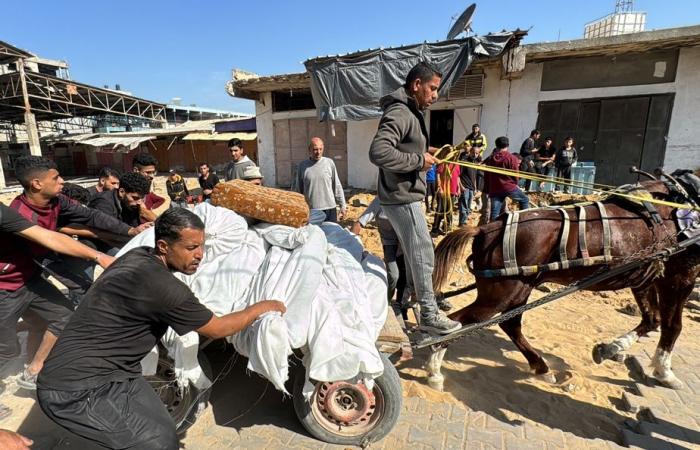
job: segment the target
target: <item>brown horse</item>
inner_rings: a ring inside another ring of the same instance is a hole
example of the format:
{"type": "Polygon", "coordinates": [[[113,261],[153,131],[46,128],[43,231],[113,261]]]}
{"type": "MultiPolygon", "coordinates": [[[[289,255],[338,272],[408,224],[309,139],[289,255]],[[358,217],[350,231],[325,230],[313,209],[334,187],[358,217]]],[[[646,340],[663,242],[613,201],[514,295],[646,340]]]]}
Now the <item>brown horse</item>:
{"type": "MultiPolygon", "coordinates": [[[[631,331],[607,344],[597,344],[593,351],[594,360],[598,363],[605,359],[611,359],[649,332],[661,327],[661,334],[653,361],[654,375],[662,384],[675,389],[681,388],[682,384],[671,371],[671,360],[674,344],[681,330],[683,308],[700,270],[700,249],[694,244],[688,250],[672,256],[662,263],[650,263],[624,275],[595,285],[587,290],[600,291],[630,288],[642,314],[641,323],[631,331]]],[[[613,197],[603,203],[609,219],[612,262],[606,263],[612,268],[630,259],[640,257],[677,243],[677,227],[672,217],[673,209],[664,205],[656,207],[663,224],[656,224],[636,206],[613,197]]],[[[451,314],[451,318],[464,324],[477,323],[525,304],[533,288],[545,282],[568,285],[601,269],[601,265],[539,272],[535,274],[492,277],[476,276],[477,298],[473,303],[451,314]]],[[[498,220],[478,228],[462,228],[446,236],[436,248],[434,283],[436,291],[446,282],[454,262],[461,257],[469,241],[473,238],[471,261],[474,272],[504,267],[503,239],[507,215],[502,215],[498,220]]],[[[516,250],[518,266],[530,266],[558,261],[560,257],[559,240],[563,227],[562,212],[553,209],[539,208],[521,212],[517,231],[516,250]]],[[[535,374],[548,374],[549,366],[521,333],[521,314],[499,325],[526,358],[535,374]]],[[[603,255],[603,227],[598,208],[586,205],[587,222],[585,234],[589,256],[593,257],[603,255]]],[[[575,209],[568,209],[570,224],[566,254],[569,259],[581,258],[579,243],[579,223],[575,209]]],[[[439,369],[446,349],[442,348],[433,353],[427,367],[430,375],[429,383],[440,388],[443,379],[439,369]]],[[[641,184],[656,198],[666,199],[670,193],[661,181],[649,181],[641,184]]]]}

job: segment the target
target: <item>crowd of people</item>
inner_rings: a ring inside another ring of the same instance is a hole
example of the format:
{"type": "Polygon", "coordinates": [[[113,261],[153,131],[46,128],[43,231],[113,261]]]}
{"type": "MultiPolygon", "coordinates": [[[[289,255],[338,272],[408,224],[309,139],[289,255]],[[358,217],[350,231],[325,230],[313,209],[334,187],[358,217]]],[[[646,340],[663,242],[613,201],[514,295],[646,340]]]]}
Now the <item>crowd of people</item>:
{"type": "MultiPolygon", "coordinates": [[[[133,444],[140,448],[177,448],[174,424],[163,404],[140,375],[140,361],[169,326],[182,334],[194,330],[213,338],[230,335],[251,323],[259,315],[270,310],[285,311],[280,302],[262,302],[251,309],[219,318],[203,307],[186,287],[172,276],[171,272],[194,273],[203,252],[203,223],[186,206],[208,200],[219,179],[204,162],[198,166],[201,195],[192,195],[183,176],[172,170],[165,183],[171,206],[159,217],[155,211],[167,201],[152,191],[152,184],[159,162],[149,153],[138,153],[132,160],[133,172],[122,173],[110,167],[101,168],[95,185],[87,188],[63,180],[54,161],[38,156],[22,156],[15,161],[15,175],[24,190],[8,205],[0,205],[0,371],[23,352],[17,336],[19,323],[28,333],[26,348],[27,361],[15,381],[21,389],[36,390],[40,406],[51,419],[73,432],[112,448],[133,444]],[[156,249],[132,252],[115,262],[114,256],[133,236],[155,226],[156,249]],[[120,401],[128,401],[131,408],[117,419],[109,408],[120,401]],[[93,283],[96,264],[107,270],[98,283],[93,283]],[[67,288],[67,294],[47,279],[52,275],[67,288]]],[[[239,178],[260,185],[263,178],[258,167],[244,155],[242,141],[229,141],[232,159],[225,172],[227,179],[239,178]]],[[[7,430],[0,430],[0,448],[24,448],[31,441],[7,430]]],[[[0,419],[12,414],[10,407],[0,404],[0,419]]]]}
{"type": "MultiPolygon", "coordinates": [[[[428,213],[435,213],[431,233],[436,234],[444,234],[441,224],[445,221],[447,229],[452,228],[452,212],[457,209],[459,216],[458,226],[465,226],[475,206],[480,209],[481,217],[479,223],[481,225],[495,218],[505,210],[504,198],[510,198],[521,209],[527,208],[529,203],[526,193],[542,191],[546,179],[558,178],[565,182],[572,179],[572,166],[578,161],[578,154],[572,137],[566,137],[558,150],[552,138],[548,136],[540,141],[541,133],[534,129],[521,145],[518,152],[510,152],[509,139],[503,135],[494,141],[495,145],[488,157],[484,155],[487,144],[487,138],[481,131],[480,124],[474,124],[471,133],[465,137],[463,148],[457,156],[457,161],[470,164],[469,166],[450,163],[435,164],[426,171],[426,194],[424,198],[425,208],[428,213]],[[479,170],[473,166],[480,164],[522,173],[539,175],[540,180],[520,179],[516,176],[510,176],[479,170]]],[[[563,184],[561,189],[565,192],[569,192],[569,185],[563,184]]],[[[555,185],[555,190],[560,190],[559,185],[555,185]]]]}
{"type": "MultiPolygon", "coordinates": [[[[199,191],[191,190],[182,174],[171,169],[165,184],[171,206],[159,217],[156,212],[166,201],[151,189],[159,162],[148,152],[135,155],[131,172],[125,173],[106,167],[101,170],[96,184],[88,189],[63,181],[53,160],[29,155],[16,160],[15,173],[24,190],[8,206],[0,204],[0,366],[21,354],[16,329],[21,319],[29,329],[26,364],[16,382],[24,389],[37,389],[40,407],[52,420],[73,432],[110,447],[127,445],[148,448],[177,448],[174,425],[162,403],[140,375],[140,361],[170,326],[179,334],[194,331],[213,338],[229,335],[249,325],[259,315],[267,311],[285,312],[283,303],[265,300],[246,310],[219,317],[200,304],[189,289],[172,276],[172,272],[195,273],[203,255],[204,223],[188,209],[195,203],[208,202],[220,178],[205,161],[197,165],[199,191]],[[156,249],[137,248],[115,262],[114,256],[130,238],[154,226],[156,249]],[[51,274],[68,288],[67,296],[46,279],[51,274]],[[95,265],[110,269],[93,283],[95,265]]],[[[451,228],[453,207],[457,207],[459,227],[467,224],[475,204],[480,204],[482,223],[495,218],[504,211],[506,197],[523,209],[530,207],[525,191],[541,189],[541,182],[520,181],[516,176],[478,169],[478,165],[570,179],[577,152],[572,138],[566,138],[558,151],[550,136],[540,142],[540,133],[534,129],[516,154],[510,152],[509,138],[500,136],[487,156],[488,142],[478,123],[474,125],[454,163],[439,163],[428,139],[423,113],[437,98],[442,75],[427,63],[419,63],[407,75],[405,85],[380,100],[383,114],[369,151],[369,160],[379,168],[377,197],[350,230],[356,234],[373,219],[378,223],[388,275],[388,299],[403,299],[402,291],[411,293],[420,307],[419,327],[428,333],[449,334],[462,325],[443,314],[451,305],[435,296],[432,283],[434,256],[431,232],[439,234],[443,218],[451,228]],[[431,231],[425,212],[435,212],[431,231]]],[[[324,213],[325,221],[338,222],[348,215],[344,191],[333,159],[324,156],[325,144],[319,136],[309,140],[309,157],[296,165],[291,188],[303,195],[310,208],[324,213]]],[[[222,172],[225,181],[238,179],[261,185],[264,179],[259,167],[246,155],[242,140],[228,141],[231,160],[222,172]]],[[[16,435],[0,429],[0,442],[26,442],[16,435]]],[[[12,414],[8,407],[0,405],[0,418],[12,414]]]]}

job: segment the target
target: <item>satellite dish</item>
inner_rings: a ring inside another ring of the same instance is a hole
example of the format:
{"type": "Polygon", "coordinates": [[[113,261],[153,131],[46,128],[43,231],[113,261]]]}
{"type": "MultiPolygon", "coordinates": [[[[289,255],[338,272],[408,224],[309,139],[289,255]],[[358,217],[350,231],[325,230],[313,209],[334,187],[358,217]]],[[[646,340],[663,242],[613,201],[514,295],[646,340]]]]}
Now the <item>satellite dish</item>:
{"type": "Polygon", "coordinates": [[[447,40],[451,40],[456,38],[460,34],[465,31],[469,30],[471,25],[474,12],[476,8],[476,4],[474,3],[467,7],[464,11],[459,17],[451,28],[447,35],[447,40]]]}

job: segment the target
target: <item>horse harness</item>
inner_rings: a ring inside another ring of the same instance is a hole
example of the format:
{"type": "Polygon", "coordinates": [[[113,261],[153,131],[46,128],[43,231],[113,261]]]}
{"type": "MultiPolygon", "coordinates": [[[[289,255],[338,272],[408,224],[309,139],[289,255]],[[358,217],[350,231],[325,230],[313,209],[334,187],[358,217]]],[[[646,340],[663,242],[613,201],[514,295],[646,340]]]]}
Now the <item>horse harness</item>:
{"type": "Polygon", "coordinates": [[[597,202],[584,203],[559,207],[547,207],[538,209],[555,210],[561,214],[563,223],[559,240],[559,261],[529,266],[519,266],[517,262],[516,247],[516,236],[521,213],[517,212],[508,213],[503,240],[503,249],[504,269],[471,270],[475,276],[488,278],[504,276],[533,275],[541,272],[589,266],[606,263],[612,260],[611,249],[611,232],[608,213],[603,202],[597,202]],[[586,235],[587,223],[591,221],[587,218],[586,207],[592,204],[595,205],[599,212],[603,230],[603,255],[590,257],[586,235]],[[567,248],[571,223],[568,210],[574,207],[578,212],[578,248],[581,258],[568,259],[567,248]]]}
{"type": "MultiPolygon", "coordinates": [[[[546,210],[555,210],[559,212],[562,220],[562,224],[558,248],[559,260],[550,263],[527,266],[519,266],[517,262],[516,247],[516,238],[521,211],[508,213],[503,240],[503,252],[504,268],[479,270],[470,269],[476,277],[491,278],[505,276],[528,276],[543,272],[604,264],[611,262],[613,258],[611,252],[611,234],[610,219],[604,203],[600,201],[594,201],[562,206],[550,206],[537,209],[546,210]],[[601,256],[590,256],[586,232],[588,223],[592,220],[587,217],[586,206],[594,205],[598,210],[603,231],[603,251],[601,256]],[[573,208],[577,211],[578,225],[578,246],[579,258],[569,259],[567,253],[567,248],[571,224],[569,210],[573,208]]],[[[656,240],[653,245],[654,250],[659,250],[659,244],[675,235],[668,230],[653,203],[642,200],[636,201],[622,200],[625,204],[638,210],[654,235],[664,236],[663,240],[656,240]]],[[[625,185],[618,188],[620,192],[629,193],[639,197],[653,199],[652,194],[639,185],[625,185]]],[[[647,281],[651,277],[655,277],[663,273],[663,266],[656,265],[645,272],[641,282],[647,281]]],[[[679,222],[679,228],[684,229],[679,222]]]]}

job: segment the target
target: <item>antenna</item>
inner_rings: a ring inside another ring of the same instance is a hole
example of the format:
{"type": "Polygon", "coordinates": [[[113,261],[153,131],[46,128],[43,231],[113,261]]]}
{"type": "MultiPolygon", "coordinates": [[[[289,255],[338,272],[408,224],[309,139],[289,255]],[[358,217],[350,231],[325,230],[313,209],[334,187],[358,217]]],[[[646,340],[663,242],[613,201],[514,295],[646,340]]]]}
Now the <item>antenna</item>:
{"type": "Polygon", "coordinates": [[[447,40],[451,40],[456,38],[460,33],[471,31],[472,18],[476,8],[476,4],[472,3],[471,5],[466,8],[458,18],[454,24],[450,29],[447,35],[447,40]]]}
{"type": "Polygon", "coordinates": [[[633,10],[633,0],[616,0],[615,13],[623,13],[632,12],[633,10]]]}

